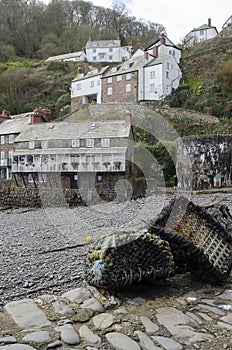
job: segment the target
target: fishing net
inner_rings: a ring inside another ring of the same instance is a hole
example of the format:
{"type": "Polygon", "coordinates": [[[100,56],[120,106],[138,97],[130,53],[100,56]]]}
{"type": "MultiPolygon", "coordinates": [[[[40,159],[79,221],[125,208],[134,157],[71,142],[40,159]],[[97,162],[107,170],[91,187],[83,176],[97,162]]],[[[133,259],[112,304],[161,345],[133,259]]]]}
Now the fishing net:
{"type": "Polygon", "coordinates": [[[214,283],[220,282],[226,279],[230,274],[232,267],[232,251],[231,218],[228,208],[224,206],[221,209],[217,208],[211,208],[211,212],[195,204],[184,197],[180,197],[172,201],[168,206],[163,209],[158,217],[150,223],[148,230],[162,239],[168,241],[170,245],[177,272],[182,273],[190,271],[192,275],[203,281],[214,283]],[[170,225],[170,217],[173,217],[174,225],[170,225]]]}
{"type": "Polygon", "coordinates": [[[87,272],[87,281],[90,285],[107,290],[112,290],[129,285],[133,283],[138,283],[142,281],[151,281],[157,279],[162,279],[175,275],[175,266],[169,244],[158,237],[148,232],[137,232],[135,233],[120,233],[107,235],[98,239],[88,253],[86,262],[87,272]]]}

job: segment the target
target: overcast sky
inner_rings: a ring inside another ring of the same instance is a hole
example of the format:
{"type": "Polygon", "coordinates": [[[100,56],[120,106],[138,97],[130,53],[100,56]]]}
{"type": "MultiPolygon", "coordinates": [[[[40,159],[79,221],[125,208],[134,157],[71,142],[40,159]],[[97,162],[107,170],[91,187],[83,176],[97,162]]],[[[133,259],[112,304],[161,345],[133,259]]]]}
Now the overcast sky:
{"type": "MultiPolygon", "coordinates": [[[[211,20],[212,26],[215,26],[219,32],[220,32],[224,23],[232,14],[231,0],[172,0],[92,0],[88,0],[96,6],[101,6],[111,8],[113,3],[116,4],[124,3],[130,11],[130,15],[135,17],[138,19],[142,18],[143,20],[162,24],[166,29],[168,38],[176,44],[180,43],[181,39],[193,29],[207,23],[209,17],[211,20]]],[[[51,0],[44,0],[45,3],[49,3],[51,0]]]]}

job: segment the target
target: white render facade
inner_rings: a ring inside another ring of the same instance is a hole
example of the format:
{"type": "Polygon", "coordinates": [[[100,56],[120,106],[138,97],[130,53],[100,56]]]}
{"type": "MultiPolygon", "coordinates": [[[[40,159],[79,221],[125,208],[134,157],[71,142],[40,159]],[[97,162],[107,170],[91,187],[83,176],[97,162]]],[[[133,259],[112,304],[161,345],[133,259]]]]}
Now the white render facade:
{"type": "Polygon", "coordinates": [[[208,22],[208,24],[205,24],[197,28],[195,28],[187,34],[184,38],[184,42],[186,46],[191,46],[197,43],[199,43],[207,40],[212,39],[218,34],[218,32],[216,27],[211,25],[211,20],[209,17],[208,22]]]}
{"type": "Polygon", "coordinates": [[[76,78],[71,82],[71,97],[72,101],[76,100],[82,104],[96,103],[100,104],[101,103],[102,95],[101,78],[104,71],[109,67],[104,67],[99,71],[96,69],[91,71],[86,74],[82,73],[78,74],[76,78]]]}
{"type": "Polygon", "coordinates": [[[138,97],[138,101],[143,100],[151,101],[154,100],[159,100],[163,99],[171,94],[173,89],[178,88],[182,75],[181,71],[173,56],[164,56],[151,61],[141,70],[141,74],[143,71],[143,75],[139,82],[138,97]],[[144,89],[140,86],[145,86],[145,89],[144,89]]]}
{"type": "Polygon", "coordinates": [[[130,47],[122,47],[121,45],[121,41],[119,40],[105,40],[95,41],[89,40],[86,45],[85,51],[87,60],[89,62],[121,62],[121,61],[129,59],[130,53],[130,47]]]}
{"type": "Polygon", "coordinates": [[[178,64],[179,62],[180,64],[181,54],[181,49],[174,45],[175,44],[164,35],[161,35],[159,40],[154,43],[145,49],[148,51],[150,55],[152,55],[156,57],[164,56],[168,56],[172,55],[178,64]]]}
{"type": "Polygon", "coordinates": [[[124,121],[112,121],[108,122],[97,122],[59,123],[27,126],[15,140],[14,145],[12,171],[13,174],[22,173],[26,174],[33,173],[38,173],[43,174],[61,172],[70,173],[89,172],[125,172],[126,166],[126,153],[128,150],[128,141],[130,134],[130,124],[126,125],[124,121]]]}

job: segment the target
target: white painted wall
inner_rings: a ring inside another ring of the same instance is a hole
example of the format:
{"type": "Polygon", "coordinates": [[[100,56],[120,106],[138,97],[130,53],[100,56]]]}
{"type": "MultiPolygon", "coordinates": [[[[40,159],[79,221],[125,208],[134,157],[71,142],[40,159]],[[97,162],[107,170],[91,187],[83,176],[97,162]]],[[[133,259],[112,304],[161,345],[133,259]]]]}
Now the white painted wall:
{"type": "Polygon", "coordinates": [[[155,61],[153,66],[144,67],[144,69],[139,71],[141,76],[143,74],[139,81],[139,93],[138,100],[158,100],[162,99],[171,94],[173,88],[176,89],[179,85],[181,77],[181,73],[180,69],[173,56],[168,56],[163,62],[159,64],[155,64],[155,61]],[[142,87],[145,90],[142,94],[142,87]]]}
{"type": "Polygon", "coordinates": [[[96,76],[85,78],[87,79],[76,80],[72,81],[71,86],[71,98],[82,97],[82,103],[84,104],[88,103],[88,96],[95,95],[96,95],[97,99],[96,103],[101,103],[101,75],[96,75],[96,76]]]}

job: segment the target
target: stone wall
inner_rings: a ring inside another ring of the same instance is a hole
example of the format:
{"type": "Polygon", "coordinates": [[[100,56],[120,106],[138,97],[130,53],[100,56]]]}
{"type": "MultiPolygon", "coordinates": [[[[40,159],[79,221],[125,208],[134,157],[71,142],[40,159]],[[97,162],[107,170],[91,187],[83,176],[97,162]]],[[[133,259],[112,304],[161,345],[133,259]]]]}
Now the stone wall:
{"type": "Polygon", "coordinates": [[[46,187],[41,184],[38,188],[32,187],[16,187],[14,184],[2,186],[0,188],[0,207],[13,208],[18,207],[43,208],[56,206],[67,206],[69,207],[83,205],[91,205],[107,201],[115,200],[121,202],[143,196],[146,190],[146,183],[141,182],[130,182],[126,179],[126,175],[121,173],[109,174],[104,173],[104,181],[95,182],[96,177],[89,174],[84,174],[80,177],[79,188],[75,189],[71,189],[63,186],[65,181],[57,182],[57,187],[53,180],[52,187],[46,187]]]}
{"type": "Polygon", "coordinates": [[[192,175],[188,170],[188,177],[183,175],[185,171],[184,166],[182,162],[178,162],[176,166],[179,183],[179,188],[186,188],[187,184],[192,179],[192,190],[202,190],[214,188],[214,178],[217,172],[220,172],[222,176],[222,186],[231,186],[232,174],[232,135],[224,136],[219,136],[208,136],[184,138],[182,140],[181,151],[179,148],[179,155],[182,151],[185,156],[189,157],[190,162],[192,169],[191,168],[192,175]]]}

